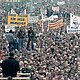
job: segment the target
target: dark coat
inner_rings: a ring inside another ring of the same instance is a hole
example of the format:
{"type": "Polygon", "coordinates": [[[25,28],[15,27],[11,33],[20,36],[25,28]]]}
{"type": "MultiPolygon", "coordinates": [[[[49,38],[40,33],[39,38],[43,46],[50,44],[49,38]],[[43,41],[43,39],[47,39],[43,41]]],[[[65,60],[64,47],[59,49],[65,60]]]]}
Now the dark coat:
{"type": "Polygon", "coordinates": [[[14,59],[15,58],[10,57],[9,58],[3,61],[1,65],[4,78],[5,77],[11,76],[12,77],[16,77],[17,73],[17,71],[21,71],[20,70],[19,62],[14,59]]]}
{"type": "Polygon", "coordinates": [[[24,38],[25,36],[25,32],[22,30],[20,30],[17,35],[18,38],[21,39],[19,38],[24,38]]]}
{"type": "Polygon", "coordinates": [[[34,31],[32,30],[28,30],[28,38],[34,38],[35,36],[34,31]]]}

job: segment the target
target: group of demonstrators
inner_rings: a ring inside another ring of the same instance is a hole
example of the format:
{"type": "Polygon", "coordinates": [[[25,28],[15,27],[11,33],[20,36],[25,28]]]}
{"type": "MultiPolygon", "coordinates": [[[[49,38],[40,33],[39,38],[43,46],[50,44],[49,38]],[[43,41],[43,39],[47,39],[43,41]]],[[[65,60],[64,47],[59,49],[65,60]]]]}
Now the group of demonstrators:
{"type": "Polygon", "coordinates": [[[13,34],[16,36],[17,41],[16,46],[17,44],[16,50],[14,46],[14,48],[9,50],[10,43],[7,40],[5,36],[3,36],[4,38],[2,46],[2,48],[0,47],[2,50],[2,55],[0,56],[1,58],[1,62],[9,57],[8,56],[8,55],[10,51],[13,53],[14,53],[14,58],[19,61],[20,69],[22,72],[31,73],[31,77],[30,75],[31,80],[79,80],[78,65],[78,60],[80,48],[80,35],[76,33],[77,34],[67,34],[66,31],[65,27],[57,29],[51,30],[50,30],[47,32],[37,36],[36,37],[34,31],[30,26],[30,28],[27,32],[23,30],[22,31],[22,27],[13,34]],[[33,44],[36,43],[35,45],[33,44]]]}
{"type": "MultiPolygon", "coordinates": [[[[31,44],[32,47],[31,47],[32,50],[34,50],[34,37],[35,35],[33,30],[31,26],[30,29],[26,32],[26,30],[23,27],[21,27],[17,30],[14,33],[12,30],[9,31],[9,33],[4,33],[2,34],[3,35],[5,36],[5,40],[8,41],[8,46],[7,46],[10,52],[14,50],[17,49],[19,51],[22,50],[24,48],[24,45],[27,40],[27,45],[26,48],[28,51],[30,48],[29,47],[30,47],[30,44],[31,44]],[[28,34],[26,35],[26,33],[28,34]],[[7,40],[6,39],[7,39],[7,40]],[[30,43],[31,42],[31,43],[30,43]]],[[[7,49],[5,45],[5,49],[7,49]]],[[[2,43],[4,43],[2,42],[2,43]]],[[[3,38],[2,39],[3,39],[3,38]]],[[[4,40],[3,41],[4,41],[4,40]]]]}

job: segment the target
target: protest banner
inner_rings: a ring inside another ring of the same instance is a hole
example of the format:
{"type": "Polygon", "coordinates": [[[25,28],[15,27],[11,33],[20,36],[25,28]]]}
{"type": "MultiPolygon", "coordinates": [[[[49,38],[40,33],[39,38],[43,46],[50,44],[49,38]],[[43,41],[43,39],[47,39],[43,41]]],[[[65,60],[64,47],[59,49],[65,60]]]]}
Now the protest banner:
{"type": "Polygon", "coordinates": [[[8,14],[8,26],[27,26],[28,24],[28,15],[24,15],[12,14],[8,14]]]}
{"type": "Polygon", "coordinates": [[[64,25],[63,19],[61,19],[55,22],[51,23],[48,24],[49,29],[53,29],[63,27],[64,25]]]}
{"type": "Polygon", "coordinates": [[[67,26],[67,33],[78,33],[79,35],[80,31],[80,17],[78,16],[73,15],[75,14],[70,13],[70,26],[67,26]]]}

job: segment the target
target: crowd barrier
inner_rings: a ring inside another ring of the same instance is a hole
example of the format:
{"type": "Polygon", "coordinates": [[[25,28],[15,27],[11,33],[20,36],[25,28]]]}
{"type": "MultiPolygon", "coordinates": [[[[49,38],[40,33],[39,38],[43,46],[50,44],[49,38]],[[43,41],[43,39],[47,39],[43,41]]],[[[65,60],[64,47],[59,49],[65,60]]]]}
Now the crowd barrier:
{"type": "MultiPolygon", "coordinates": [[[[17,75],[22,76],[26,76],[24,75],[29,76],[30,76],[30,73],[17,73],[17,75]]],[[[0,78],[2,75],[2,73],[0,73],[0,78]]]]}
{"type": "MultiPolygon", "coordinates": [[[[13,77],[12,80],[30,80],[30,78],[28,77],[13,77]]],[[[0,76],[0,80],[8,80],[8,78],[3,78],[5,77],[1,78],[0,76]]]]}
{"type": "MultiPolygon", "coordinates": [[[[17,74],[19,77],[13,77],[12,80],[30,80],[30,73],[17,73],[17,74]],[[25,77],[20,77],[20,76],[25,76],[25,77]],[[27,76],[27,77],[26,77],[27,76]]],[[[2,73],[0,73],[0,80],[8,80],[8,78],[5,78],[2,76],[2,73]]]]}

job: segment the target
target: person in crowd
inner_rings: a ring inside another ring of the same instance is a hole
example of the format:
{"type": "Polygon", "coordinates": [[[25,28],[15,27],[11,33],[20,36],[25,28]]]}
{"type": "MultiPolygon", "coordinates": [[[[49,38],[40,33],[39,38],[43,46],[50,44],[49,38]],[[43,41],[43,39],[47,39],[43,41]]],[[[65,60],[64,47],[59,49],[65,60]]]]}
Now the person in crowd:
{"type": "Polygon", "coordinates": [[[15,42],[15,38],[12,30],[10,30],[9,33],[7,33],[5,34],[9,44],[9,51],[12,51],[14,48],[15,42]]]}
{"type": "Polygon", "coordinates": [[[17,76],[17,72],[21,70],[20,69],[19,62],[14,59],[14,53],[9,53],[9,58],[3,61],[1,64],[2,69],[3,77],[7,77],[11,76],[12,77],[16,77],[17,76]]]}
{"type": "Polygon", "coordinates": [[[28,31],[28,41],[27,46],[27,50],[29,50],[30,46],[30,41],[31,43],[31,49],[34,50],[34,40],[35,34],[33,29],[32,28],[31,26],[30,29],[28,31]]]}
{"type": "Polygon", "coordinates": [[[2,48],[0,46],[0,62],[2,58],[2,48]]]}
{"type": "MultiPolygon", "coordinates": [[[[35,79],[37,79],[42,80],[40,79],[45,78],[51,80],[63,80],[61,79],[67,80],[71,79],[76,80],[80,80],[78,79],[80,74],[79,71],[79,64],[77,64],[78,61],[77,56],[80,57],[80,47],[79,49],[80,45],[80,35],[78,34],[67,34],[64,26],[62,29],[58,29],[58,32],[57,29],[48,31],[46,34],[44,33],[40,36],[41,37],[37,36],[35,42],[36,42],[36,46],[35,49],[37,49],[33,52],[29,52],[31,51],[26,50],[27,40],[25,42],[24,49],[19,51],[18,50],[14,53],[16,53],[16,59],[18,59],[21,66],[20,65],[21,70],[23,68],[28,68],[28,66],[31,72],[32,73],[33,73],[32,77],[35,79]],[[57,39],[56,41],[57,32],[58,34],[60,39],[57,39]],[[77,78],[76,76],[77,74],[77,78]]],[[[4,60],[4,57],[7,57],[5,56],[2,56],[2,60],[4,60]]],[[[37,28],[35,32],[37,32],[38,31],[37,28]]],[[[2,53],[2,54],[6,55],[4,54],[6,53],[2,53]]],[[[30,43],[29,46],[30,48],[30,43]]],[[[7,56],[7,52],[6,54],[7,56]]],[[[31,43],[31,40],[30,41],[31,43]]],[[[6,44],[5,45],[6,47],[6,44]]]]}
{"type": "Polygon", "coordinates": [[[23,29],[23,28],[22,26],[18,32],[17,36],[19,40],[19,49],[23,49],[24,47],[24,39],[25,33],[23,29]]]}

